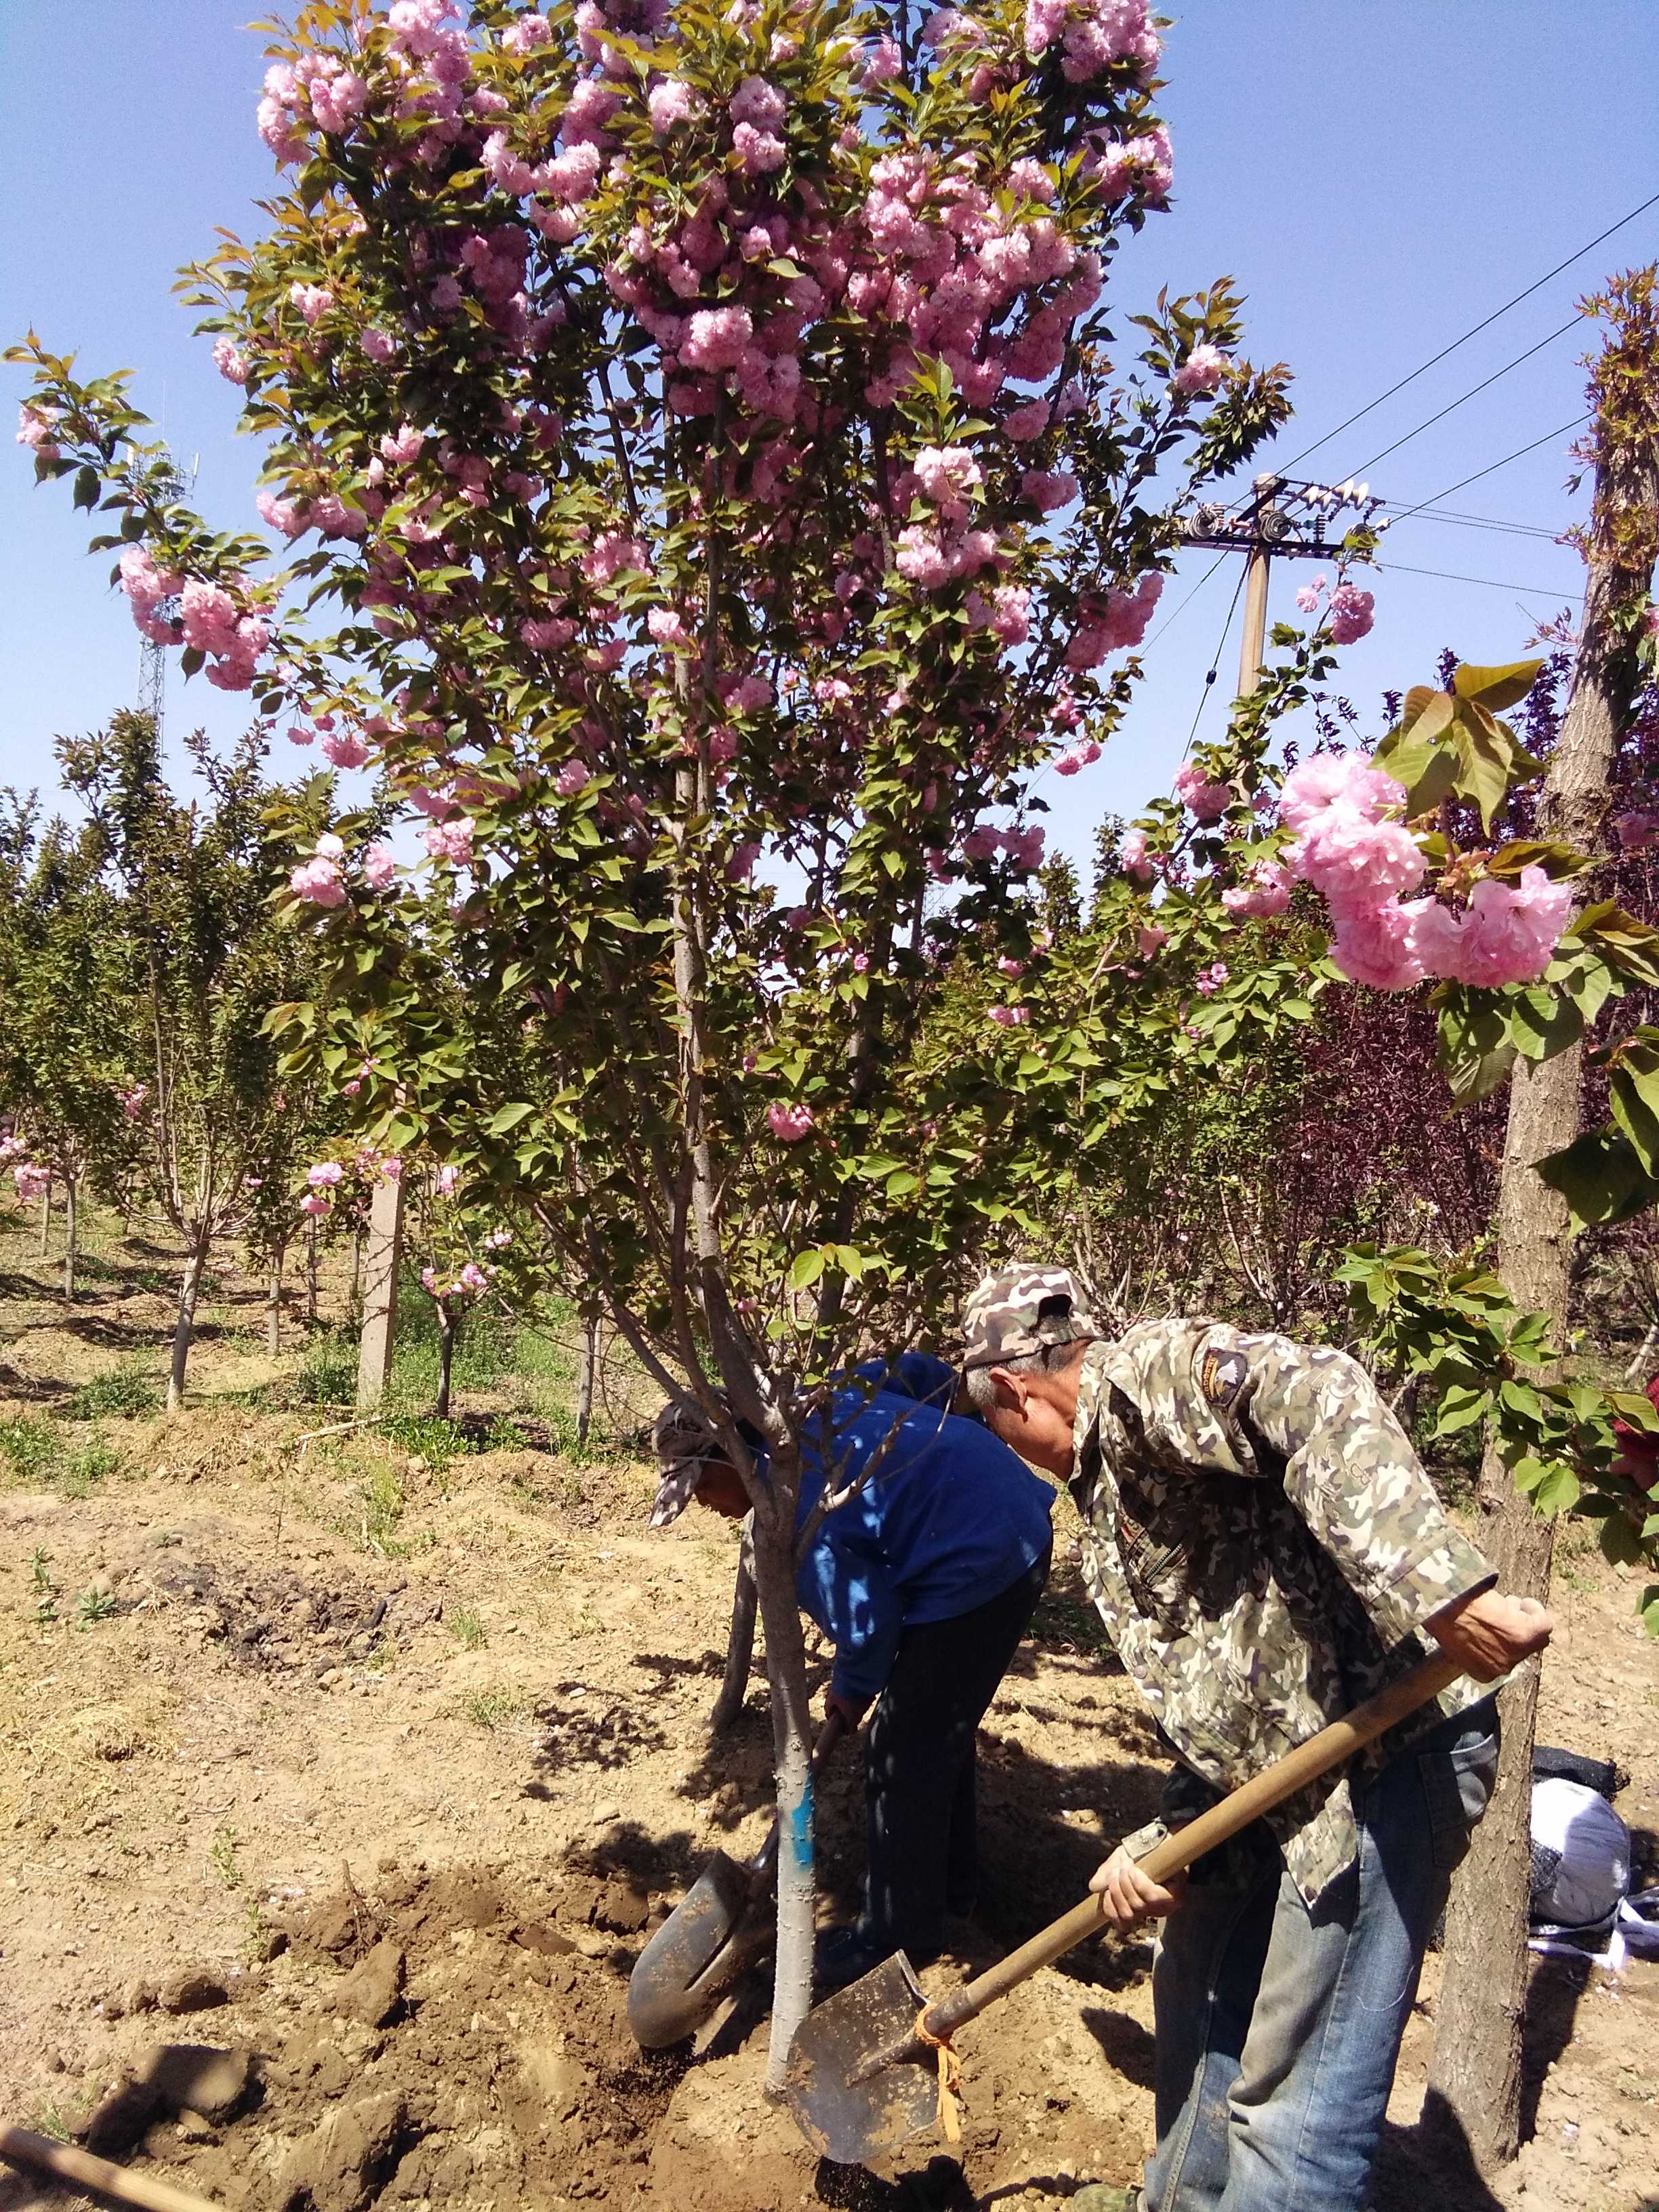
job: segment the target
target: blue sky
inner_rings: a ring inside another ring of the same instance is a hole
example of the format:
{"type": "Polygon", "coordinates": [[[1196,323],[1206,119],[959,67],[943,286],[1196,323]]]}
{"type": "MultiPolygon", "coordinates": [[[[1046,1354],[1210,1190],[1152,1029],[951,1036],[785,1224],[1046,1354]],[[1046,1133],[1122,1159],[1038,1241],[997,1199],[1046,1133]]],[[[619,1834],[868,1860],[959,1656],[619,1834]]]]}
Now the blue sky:
{"type": "MultiPolygon", "coordinates": [[[[1176,206],[1125,247],[1110,295],[1120,313],[1230,273],[1246,295],[1247,351],[1293,368],[1297,415],[1272,457],[1285,461],[1659,188],[1659,9],[1649,0],[1193,0],[1169,33],[1163,104],[1176,145],[1176,206]]],[[[255,449],[234,436],[237,396],[218,379],[170,287],[179,264],[211,249],[216,225],[251,232],[272,172],[252,117],[263,64],[245,7],[217,0],[3,0],[0,26],[0,335],[34,327],[56,351],[77,350],[86,373],[132,368],[135,399],[199,467],[197,501],[221,527],[249,526],[255,449]]],[[[137,689],[137,635],[62,488],[34,489],[27,456],[5,440],[0,455],[0,782],[50,783],[52,735],[95,726],[137,689]]],[[[1370,457],[1570,319],[1575,298],[1610,270],[1659,255],[1658,206],[1303,465],[1331,482],[1358,472],[1403,508],[1565,422],[1582,410],[1581,339],[1565,336],[1375,468],[1370,457]]],[[[1340,686],[1370,713],[1383,688],[1425,679],[1443,643],[1477,662],[1516,658],[1535,618],[1558,611],[1581,584],[1577,556],[1547,540],[1425,520],[1406,523],[1386,541],[1374,634],[1344,656],[1340,686]]],[[[1097,766],[1065,784],[1047,779],[1054,842],[1081,857],[1097,819],[1168,787],[1217,651],[1225,697],[1237,665],[1238,624],[1219,642],[1237,568],[1231,558],[1151,643],[1147,680],[1122,735],[1097,766]]],[[[1563,440],[1472,486],[1449,504],[1480,518],[1560,529],[1575,517],[1563,440]]],[[[234,732],[246,705],[179,678],[170,672],[169,728],[234,732]]],[[[1160,619],[1170,617],[1213,556],[1191,554],[1166,587],[1160,619]]],[[[1273,606],[1286,611],[1298,575],[1279,570],[1273,606]]],[[[1199,734],[1219,727],[1213,700],[1199,734]]]]}

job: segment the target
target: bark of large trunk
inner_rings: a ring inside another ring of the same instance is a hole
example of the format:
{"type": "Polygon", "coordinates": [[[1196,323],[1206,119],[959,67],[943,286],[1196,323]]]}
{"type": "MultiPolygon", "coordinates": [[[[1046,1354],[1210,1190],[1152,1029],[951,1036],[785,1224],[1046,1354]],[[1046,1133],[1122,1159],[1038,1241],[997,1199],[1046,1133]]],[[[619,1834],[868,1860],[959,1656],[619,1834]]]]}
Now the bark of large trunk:
{"type": "MultiPolygon", "coordinates": [[[[1459,1875],[1449,1917],[1431,2096],[1463,2136],[1478,2164],[1487,2172],[1514,2158],[1519,2142],[1529,1881],[1531,1769],[1540,1669],[1531,1667],[1499,1701],[1505,1735],[1494,1796],[1459,1875]]],[[[1613,616],[1620,603],[1648,580],[1620,567],[1614,517],[1633,500],[1656,496],[1651,459],[1619,451],[1598,482],[1583,624],[1568,709],[1547,771],[1539,809],[1539,832],[1594,851],[1601,831],[1618,738],[1633,695],[1634,667],[1613,616]]],[[[1541,1065],[1517,1061],[1512,1085],[1498,1203],[1497,1267],[1516,1303],[1565,1322],[1571,1275],[1571,1221],[1566,1202],[1534,1172],[1536,1160],[1571,1143],[1579,1133],[1582,1048],[1577,1044],[1541,1065]]],[[[1480,1488],[1487,1550],[1505,1589],[1545,1600],[1549,1593],[1553,1528],[1538,1518],[1494,1452],[1487,1451],[1480,1488]]]]}
{"type": "Polygon", "coordinates": [[[738,1557],[724,1675],[708,1723],[710,1735],[718,1735],[732,1723],[744,1705],[751,1670],[757,1612],[757,1593],[751,1565],[752,1545],[746,1537],[738,1557]]]}
{"type": "Polygon", "coordinates": [[[180,1285],[172,1347],[166,1406],[168,1413],[180,1409],[184,1401],[186,1370],[193,1336],[194,1319],[209,1245],[207,1231],[201,1231],[187,1260],[180,1285]]]}
{"type": "Polygon", "coordinates": [[[78,1224],[76,1180],[66,1178],[64,1187],[65,1244],[64,1263],[64,1294],[66,1303],[74,1303],[76,1292],[77,1230],[78,1224]]]}

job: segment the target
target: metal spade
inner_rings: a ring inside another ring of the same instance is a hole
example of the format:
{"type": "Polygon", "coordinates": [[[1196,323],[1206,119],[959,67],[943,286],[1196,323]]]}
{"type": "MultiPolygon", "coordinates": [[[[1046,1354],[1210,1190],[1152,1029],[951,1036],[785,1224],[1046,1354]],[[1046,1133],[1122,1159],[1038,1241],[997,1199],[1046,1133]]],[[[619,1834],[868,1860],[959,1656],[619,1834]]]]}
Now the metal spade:
{"type": "MultiPolygon", "coordinates": [[[[779,1842],[777,1820],[755,1856],[742,1863],[716,1851],[685,1896],[643,1948],[630,1976],[627,2003],[629,2028],[643,2049],[665,2048],[694,2032],[747,1970],[771,1948],[775,1934],[773,1898],[779,1842]]],[[[833,1709],[818,1734],[811,1760],[814,1777],[846,1729],[842,1717],[833,1709]]]]}
{"type": "MultiPolygon", "coordinates": [[[[792,2113],[811,2148],[839,2164],[861,2164],[893,2152],[933,2124],[939,2109],[939,2054],[919,2031],[941,2043],[1028,1978],[1106,1926],[1102,1899],[1091,1895],[985,1973],[929,2005],[902,1952],[814,2008],[797,2032],[791,2046],[784,2092],[792,2113]]],[[[1152,1879],[1162,1882],[1361,1749],[1449,1686],[1463,1671],[1460,1662],[1439,1653],[1424,1659],[1400,1680],[1304,1743],[1157,1846],[1139,1863],[1152,1879]]]]}

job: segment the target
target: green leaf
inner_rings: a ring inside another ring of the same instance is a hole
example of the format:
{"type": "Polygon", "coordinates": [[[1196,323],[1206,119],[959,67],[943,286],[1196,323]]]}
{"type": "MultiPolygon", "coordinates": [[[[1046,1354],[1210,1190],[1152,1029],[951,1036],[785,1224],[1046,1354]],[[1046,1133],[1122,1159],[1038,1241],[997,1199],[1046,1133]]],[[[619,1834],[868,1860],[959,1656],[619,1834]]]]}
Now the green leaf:
{"type": "Polygon", "coordinates": [[[1518,993],[1510,1003],[1510,1030],[1519,1052],[1527,1058],[1540,1063],[1569,1047],[1583,1035],[1586,1020],[1571,998],[1545,987],[1538,987],[1518,993]]]}
{"type": "Polygon", "coordinates": [[[1494,714],[1521,702],[1531,690],[1544,663],[1540,659],[1489,667],[1462,663],[1455,673],[1452,690],[1458,699],[1476,702],[1494,714]]]}
{"type": "Polygon", "coordinates": [[[517,1102],[500,1109],[486,1126],[486,1133],[491,1136],[498,1137],[507,1135],[531,1115],[534,1109],[531,1103],[517,1102]]]}
{"type": "Polygon", "coordinates": [[[1659,1048],[1638,1035],[1619,1054],[1611,1075],[1609,1103],[1613,1119],[1629,1139],[1647,1176],[1659,1176],[1659,1048]]]}
{"type": "Polygon", "coordinates": [[[821,1248],[811,1248],[799,1254],[790,1267],[786,1278],[787,1288],[793,1292],[810,1288],[823,1275],[826,1263],[826,1254],[821,1248]]]}
{"type": "Polygon", "coordinates": [[[1441,1399],[1438,1415],[1433,1432],[1436,1437],[1449,1435],[1476,1424],[1486,1417],[1492,1402],[1491,1392],[1481,1389],[1459,1384],[1447,1388],[1441,1399]]]}
{"type": "Polygon", "coordinates": [[[1574,1507],[1582,1493],[1582,1484],[1571,1466],[1564,1462],[1552,1463],[1532,1492],[1534,1506],[1545,1517],[1553,1517],[1574,1507]]]}
{"type": "Polygon", "coordinates": [[[1647,1175],[1634,1147],[1626,1138],[1605,1129],[1586,1133],[1571,1146],[1539,1159],[1534,1165],[1542,1180],[1567,1200],[1575,1231],[1591,1224],[1609,1224],[1630,1218],[1659,1200],[1659,1184],[1647,1175]]]}
{"type": "Polygon", "coordinates": [[[1483,829],[1489,833],[1492,817],[1509,791],[1514,746],[1493,717],[1478,704],[1467,703],[1461,705],[1453,734],[1457,763],[1455,789],[1474,802],[1481,813],[1483,829]]]}

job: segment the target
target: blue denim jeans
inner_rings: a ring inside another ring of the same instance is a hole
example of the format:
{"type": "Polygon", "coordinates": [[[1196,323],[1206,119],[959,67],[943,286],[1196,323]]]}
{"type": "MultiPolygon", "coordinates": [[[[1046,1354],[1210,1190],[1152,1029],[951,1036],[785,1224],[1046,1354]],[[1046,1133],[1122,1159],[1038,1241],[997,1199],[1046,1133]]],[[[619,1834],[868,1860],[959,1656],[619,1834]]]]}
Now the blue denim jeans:
{"type": "Polygon", "coordinates": [[[1490,1698],[1437,1726],[1385,1766],[1358,1796],[1358,1858],[1310,1909],[1288,1876],[1269,1832],[1260,1822],[1195,1867],[1184,1901],[1165,1923],[1153,1972],[1157,2148],[1144,2175],[1143,2212],[1361,2212],[1425,1947],[1495,1778],[1498,1741],[1496,1705],[1490,1698]]]}

